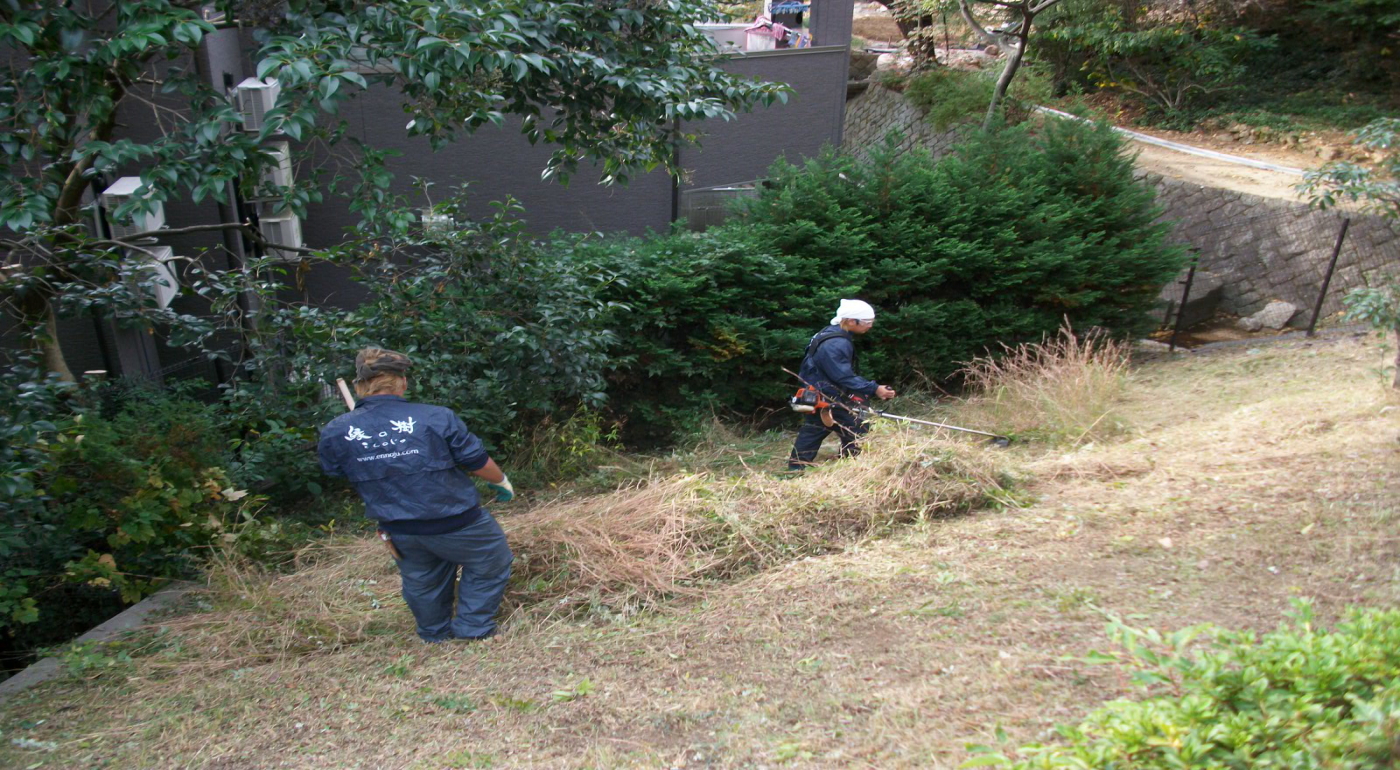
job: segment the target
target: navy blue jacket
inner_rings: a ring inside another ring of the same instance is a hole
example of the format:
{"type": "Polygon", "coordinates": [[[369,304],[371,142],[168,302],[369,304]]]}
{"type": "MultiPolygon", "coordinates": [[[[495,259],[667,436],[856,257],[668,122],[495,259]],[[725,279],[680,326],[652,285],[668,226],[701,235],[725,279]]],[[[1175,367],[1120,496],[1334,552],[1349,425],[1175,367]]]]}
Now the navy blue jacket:
{"type": "Polygon", "coordinates": [[[858,376],[853,369],[855,358],[853,335],[836,325],[831,325],[817,333],[810,341],[799,371],[800,378],[829,396],[838,397],[853,394],[872,398],[878,386],[876,382],[858,376]]]}
{"type": "Polygon", "coordinates": [[[490,459],[480,440],[447,408],[415,403],[394,395],[375,395],[360,400],[353,411],[336,417],[322,429],[319,444],[321,468],[330,475],[349,479],[363,499],[367,517],[380,522],[435,520],[475,510],[481,500],[468,472],[482,469],[490,459]]]}

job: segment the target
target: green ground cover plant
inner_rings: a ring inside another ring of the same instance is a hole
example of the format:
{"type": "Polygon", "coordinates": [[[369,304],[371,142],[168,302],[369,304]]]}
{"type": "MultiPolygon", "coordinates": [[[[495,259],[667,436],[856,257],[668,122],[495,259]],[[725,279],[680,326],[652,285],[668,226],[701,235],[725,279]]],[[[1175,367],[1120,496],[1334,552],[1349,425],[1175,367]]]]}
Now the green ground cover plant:
{"type": "Polygon", "coordinates": [[[1064,744],[1024,746],[1012,758],[986,746],[962,767],[995,766],[1014,768],[1199,768],[1206,770],[1246,767],[1326,768],[1344,770],[1393,766],[1400,757],[1400,611],[1384,608],[1353,608],[1331,629],[1316,624],[1309,603],[1297,602],[1289,622],[1268,633],[1230,632],[1199,625],[1171,633],[1135,628],[1115,618],[1107,628],[1118,649],[1086,657],[1089,663],[1121,665],[1131,672],[1133,681],[1147,690],[1145,698],[1110,702],[1079,724],[1060,729],[1064,744]]]}

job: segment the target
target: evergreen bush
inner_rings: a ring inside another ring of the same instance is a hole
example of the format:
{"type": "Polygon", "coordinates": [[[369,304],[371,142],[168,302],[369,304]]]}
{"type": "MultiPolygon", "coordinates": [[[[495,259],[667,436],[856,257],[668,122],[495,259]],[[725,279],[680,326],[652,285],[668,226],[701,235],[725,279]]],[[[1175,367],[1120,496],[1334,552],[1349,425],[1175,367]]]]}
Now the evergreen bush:
{"type": "Polygon", "coordinates": [[[741,208],[736,221],[700,234],[597,240],[569,247],[593,269],[620,276],[604,289],[606,299],[628,310],[608,315],[620,341],[609,377],[610,406],[628,419],[627,437],[662,437],[716,410],[752,414],[766,407],[780,409],[796,382],[780,368],[796,368],[808,338],[826,323],[841,297],[861,297],[880,312],[876,330],[859,343],[862,374],[893,383],[921,377],[948,379],[966,362],[1000,343],[1034,342],[1054,333],[1067,318],[1076,330],[1101,327],[1121,336],[1142,333],[1154,324],[1148,314],[1159,291],[1184,265],[1185,250],[1168,243],[1151,188],[1134,179],[1132,160],[1108,127],[1053,121],[1039,127],[1025,125],[970,137],[953,155],[936,162],[923,152],[900,154],[892,140],[863,160],[831,151],[800,166],[779,162],[770,171],[771,186],[741,208]]]}

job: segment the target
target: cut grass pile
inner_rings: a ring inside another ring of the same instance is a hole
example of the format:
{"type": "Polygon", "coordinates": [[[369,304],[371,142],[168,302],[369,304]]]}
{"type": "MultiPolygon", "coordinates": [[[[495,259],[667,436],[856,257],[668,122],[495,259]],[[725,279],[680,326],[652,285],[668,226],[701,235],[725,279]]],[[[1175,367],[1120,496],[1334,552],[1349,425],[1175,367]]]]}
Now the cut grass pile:
{"type": "MultiPolygon", "coordinates": [[[[995,450],[947,441],[936,436],[890,429],[856,462],[829,463],[796,477],[779,477],[758,469],[723,475],[705,471],[658,477],[612,493],[550,503],[501,518],[517,560],[508,605],[549,614],[587,608],[629,611],[721,581],[741,577],[793,559],[835,551],[901,524],[960,514],[1005,498],[1005,475],[998,470],[995,450]]],[[[330,654],[402,629],[397,576],[382,547],[372,540],[337,539],[302,550],[291,573],[270,572],[240,560],[222,560],[211,572],[210,610],[171,620],[163,645],[189,651],[218,651],[218,655],[177,656],[180,666],[201,666],[215,670],[237,668],[284,657],[330,654]]]]}

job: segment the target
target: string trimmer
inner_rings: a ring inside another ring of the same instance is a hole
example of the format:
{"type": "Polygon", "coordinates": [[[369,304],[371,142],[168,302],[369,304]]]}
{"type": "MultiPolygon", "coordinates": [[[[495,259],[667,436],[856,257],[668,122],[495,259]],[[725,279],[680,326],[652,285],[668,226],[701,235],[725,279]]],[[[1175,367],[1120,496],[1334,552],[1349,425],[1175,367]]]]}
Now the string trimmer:
{"type": "Polygon", "coordinates": [[[964,427],[889,413],[872,407],[859,397],[853,397],[850,403],[827,395],[790,370],[782,368],[804,384],[790,400],[790,406],[796,412],[809,414],[816,413],[826,427],[832,427],[834,421],[830,413],[831,407],[841,408],[855,416],[871,416],[945,429],[987,437],[993,445],[1000,447],[1010,446],[1010,437],[964,427]]]}

